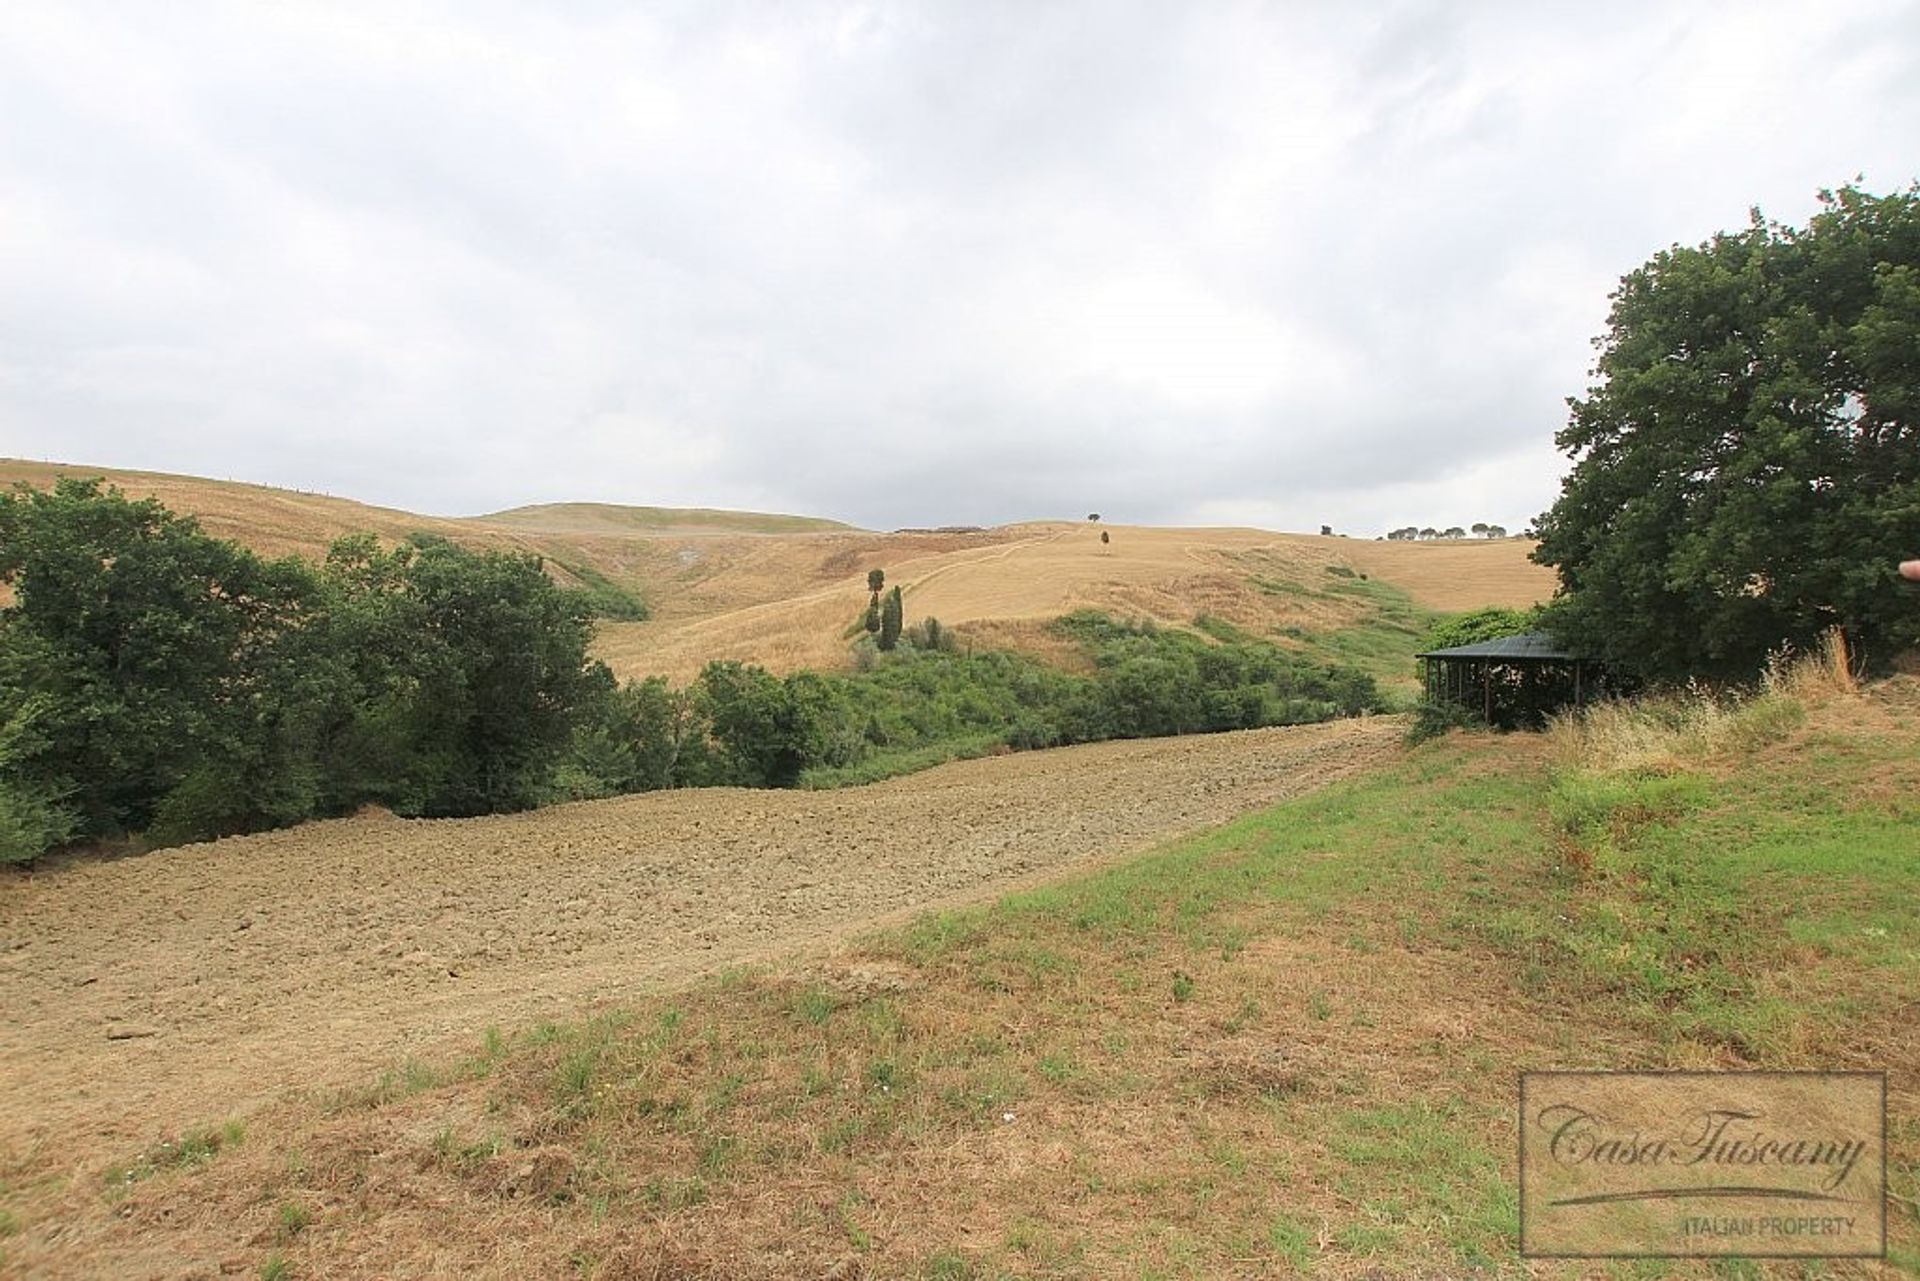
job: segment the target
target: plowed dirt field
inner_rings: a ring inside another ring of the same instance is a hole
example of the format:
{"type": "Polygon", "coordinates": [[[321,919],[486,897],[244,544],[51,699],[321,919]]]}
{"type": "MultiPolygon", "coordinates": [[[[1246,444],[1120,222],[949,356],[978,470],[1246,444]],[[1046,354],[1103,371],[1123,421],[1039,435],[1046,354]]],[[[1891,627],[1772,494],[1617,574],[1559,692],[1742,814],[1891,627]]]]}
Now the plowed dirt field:
{"type": "Polygon", "coordinates": [[[964,762],[869,787],[829,792],[698,791],[659,793],[475,820],[407,821],[376,815],[0,879],[0,1099],[0,1159],[79,1164],[249,1110],[286,1089],[367,1083],[373,1070],[407,1055],[472,1044],[481,1029],[555,1017],[739,963],[816,948],[925,908],[974,900],[1087,862],[1125,854],[1367,768],[1398,751],[1399,721],[1379,718],[1231,734],[1106,744],[964,762]]]}

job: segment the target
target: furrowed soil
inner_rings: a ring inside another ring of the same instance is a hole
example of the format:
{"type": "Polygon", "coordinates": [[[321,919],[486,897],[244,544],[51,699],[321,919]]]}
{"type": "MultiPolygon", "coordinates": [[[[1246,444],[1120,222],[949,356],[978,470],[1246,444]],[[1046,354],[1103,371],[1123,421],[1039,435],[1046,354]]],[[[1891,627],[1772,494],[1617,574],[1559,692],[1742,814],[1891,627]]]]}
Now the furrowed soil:
{"type": "Polygon", "coordinates": [[[710,790],[657,793],[476,820],[409,821],[373,815],[0,879],[0,1098],[0,1167],[24,1177],[76,1171],[213,1120],[244,1115],[286,1090],[365,1085],[372,1070],[469,1042],[479,1030],[562,1016],[739,963],[821,947],[923,909],[982,898],[1093,860],[1120,856],[1377,765],[1398,753],[1399,721],[1377,717],[1312,726],[1098,745],[969,761],[863,788],[826,792],[710,790]]]}

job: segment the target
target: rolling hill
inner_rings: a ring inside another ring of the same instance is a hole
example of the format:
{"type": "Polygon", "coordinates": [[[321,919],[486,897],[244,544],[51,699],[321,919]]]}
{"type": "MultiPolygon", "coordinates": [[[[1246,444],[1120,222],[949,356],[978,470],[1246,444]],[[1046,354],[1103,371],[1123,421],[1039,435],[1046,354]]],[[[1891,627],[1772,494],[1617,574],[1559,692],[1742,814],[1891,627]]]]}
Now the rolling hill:
{"type": "Polygon", "coordinates": [[[1017,648],[1069,658],[1045,624],[1080,607],[1189,627],[1200,617],[1329,657],[1345,657],[1404,680],[1406,653],[1433,613],[1491,605],[1527,606],[1551,594],[1553,575],[1526,559],[1533,544],[1524,540],[1397,543],[1230,528],[1170,528],[1041,521],[976,531],[880,533],[805,516],[587,503],[544,504],[467,518],[425,516],[318,494],[158,473],[0,459],[0,484],[50,485],[57,475],[101,476],[134,497],[151,496],[199,519],[205,529],[268,554],[319,557],[333,538],[363,529],[393,540],[424,530],[473,546],[523,550],[542,555],[562,581],[604,579],[645,599],[652,613],[645,622],[602,622],[596,651],[624,678],[658,673],[682,681],[716,657],[756,662],[776,671],[843,668],[850,663],[847,634],[866,604],[866,574],[877,567],[902,588],[909,622],[935,616],[974,645],[1017,648]]]}
{"type": "Polygon", "coordinates": [[[548,532],[621,535],[634,532],[715,531],[768,534],[804,533],[854,530],[854,526],[824,518],[716,509],[644,507],[599,503],[558,503],[523,506],[475,518],[480,523],[548,532]]]}

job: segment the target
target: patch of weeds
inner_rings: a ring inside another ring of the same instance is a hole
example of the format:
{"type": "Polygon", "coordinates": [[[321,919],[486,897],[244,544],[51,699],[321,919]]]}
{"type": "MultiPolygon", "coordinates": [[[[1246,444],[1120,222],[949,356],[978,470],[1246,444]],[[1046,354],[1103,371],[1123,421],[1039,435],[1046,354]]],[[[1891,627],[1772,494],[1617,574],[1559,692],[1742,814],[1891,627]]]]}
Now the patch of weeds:
{"type": "Polygon", "coordinates": [[[651,1208],[670,1211],[691,1208],[706,1202],[708,1195],[707,1181],[699,1177],[679,1178],[662,1176],[651,1179],[641,1188],[641,1198],[651,1208]]]}
{"type": "Polygon", "coordinates": [[[1331,1001],[1327,992],[1323,990],[1316,990],[1310,994],[1308,1004],[1308,1012],[1311,1018],[1317,1021],[1326,1021],[1330,1019],[1333,1013],[1331,1001]]]}
{"type": "Polygon", "coordinates": [[[704,1104],[705,1115],[708,1120],[724,1115],[735,1107],[746,1085],[746,1078],[739,1072],[730,1072],[723,1076],[709,1092],[704,1104]]]}
{"type": "Polygon", "coordinates": [[[311,1212],[297,1202],[287,1201],[279,1204],[276,1213],[276,1225],[279,1233],[283,1239],[290,1239],[297,1236],[312,1224],[313,1219],[311,1212]]]}
{"type": "Polygon", "coordinates": [[[801,1075],[801,1090],[803,1097],[811,1099],[832,1093],[835,1087],[835,1080],[829,1069],[816,1064],[805,1067],[801,1075]]]}
{"type": "Polygon", "coordinates": [[[1030,1219],[1021,1219],[1009,1230],[1005,1239],[1007,1247],[1025,1255],[1038,1271],[1063,1270],[1085,1254],[1084,1242],[1061,1238],[1044,1224],[1030,1219]]]}
{"type": "Polygon", "coordinates": [[[197,1128],[187,1131],[177,1140],[165,1141],[149,1149],[129,1165],[110,1168],[105,1176],[109,1186],[126,1186],[165,1172],[194,1169],[213,1160],[223,1149],[238,1145],[244,1138],[244,1128],[239,1121],[229,1121],[218,1127],[197,1128]]]}
{"type": "Polygon", "coordinates": [[[738,1137],[731,1135],[719,1135],[706,1140],[700,1147],[698,1161],[702,1176],[706,1179],[717,1180],[723,1176],[743,1158],[745,1150],[744,1144],[738,1137]]]}
{"type": "Polygon", "coordinates": [[[1437,1105],[1421,1102],[1359,1109],[1341,1116],[1328,1148],[1345,1168],[1340,1178],[1341,1191],[1371,1209],[1370,1222],[1350,1224],[1341,1232],[1359,1231],[1367,1243],[1347,1246],[1356,1252],[1386,1248],[1397,1235],[1412,1206],[1418,1206],[1422,1220],[1444,1224],[1449,1246],[1464,1259],[1499,1254],[1519,1227],[1516,1193],[1503,1176],[1500,1163],[1479,1139],[1471,1116],[1455,1101],[1437,1105]],[[1384,1241],[1367,1238],[1372,1230],[1386,1234],[1384,1241]]]}
{"type": "Polygon", "coordinates": [[[431,1065],[409,1058],[398,1068],[383,1071],[372,1086],[344,1090],[330,1096],[325,1109],[331,1113],[355,1109],[374,1109],[418,1094],[442,1084],[442,1077],[431,1065]]]}
{"type": "Polygon", "coordinates": [[[276,1251],[264,1261],[259,1272],[260,1281],[289,1281],[294,1276],[290,1261],[276,1251]]]}
{"type": "Polygon", "coordinates": [[[497,1131],[491,1132],[483,1139],[472,1142],[462,1142],[453,1127],[445,1126],[435,1133],[431,1146],[435,1158],[463,1173],[470,1173],[490,1159],[505,1151],[508,1145],[504,1137],[497,1131]]]}
{"type": "Polygon", "coordinates": [[[930,1281],[971,1281],[980,1275],[973,1263],[966,1255],[956,1250],[946,1249],[929,1256],[922,1270],[923,1275],[930,1281]]]}
{"type": "Polygon", "coordinates": [[[1597,774],[1583,771],[1564,773],[1554,779],[1548,808],[1558,829],[1595,855],[1606,849],[1620,849],[1631,843],[1638,830],[1651,824],[1670,821],[1705,805],[1713,797],[1709,781],[1694,775],[1651,773],[1597,774]]]}
{"type": "Polygon", "coordinates": [[[1220,950],[1221,960],[1230,962],[1238,956],[1252,940],[1252,931],[1244,926],[1232,926],[1221,929],[1215,938],[1220,950]]]}
{"type": "Polygon", "coordinates": [[[973,946],[989,933],[990,926],[984,909],[975,908],[927,914],[917,919],[900,934],[895,945],[899,958],[917,966],[926,966],[955,952],[973,946]]]}
{"type": "Polygon", "coordinates": [[[892,1000],[878,999],[868,1002],[862,1012],[864,1026],[869,1036],[882,1044],[898,1044],[905,1039],[907,1030],[904,1017],[897,1005],[892,1000]]]}
{"type": "Polygon", "coordinates": [[[1352,1222],[1342,1225],[1336,1232],[1335,1239],[1344,1252],[1365,1256],[1369,1256],[1392,1250],[1398,1239],[1398,1232],[1390,1226],[1370,1223],[1352,1222]]]}
{"type": "Polygon", "coordinates": [[[590,565],[565,561],[555,557],[552,562],[579,582],[580,586],[561,589],[582,602],[593,617],[615,621],[644,621],[651,615],[647,604],[637,593],[615,582],[590,565]]]}
{"type": "Polygon", "coordinates": [[[816,985],[807,988],[794,1000],[794,1014],[804,1022],[816,1026],[824,1025],[840,1006],[832,993],[816,985]]]}
{"type": "Polygon", "coordinates": [[[1235,1034],[1250,1026],[1257,1024],[1262,1016],[1262,1008],[1257,1000],[1249,997],[1243,1000],[1236,1013],[1223,1022],[1222,1029],[1229,1034],[1235,1034]]]}
{"type": "Polygon", "coordinates": [[[866,1253],[872,1249],[873,1243],[871,1235],[858,1221],[855,1214],[860,1202],[856,1196],[851,1194],[842,1199],[838,1206],[841,1227],[850,1245],[859,1252],[866,1253]]]}
{"type": "Polygon", "coordinates": [[[1296,1219],[1282,1215],[1275,1218],[1268,1227],[1267,1242],[1272,1251],[1294,1269],[1305,1272],[1314,1255],[1314,1234],[1296,1219]]]}
{"type": "Polygon", "coordinates": [[[564,1058],[556,1070],[554,1080],[554,1092],[563,1108],[578,1109],[586,1106],[590,1098],[600,1059],[600,1046],[590,1045],[575,1050],[564,1058]]]}
{"type": "Polygon", "coordinates": [[[1195,993],[1195,982],[1193,978],[1183,971],[1176,971],[1173,976],[1171,989],[1174,1000],[1179,1003],[1187,1003],[1192,999],[1195,993]]]}
{"type": "Polygon", "coordinates": [[[1213,1146],[1208,1152],[1209,1159],[1216,1165],[1230,1174],[1236,1176],[1244,1175],[1248,1167],[1248,1161],[1245,1152],[1234,1144],[1227,1142],[1222,1142],[1213,1146]]]}
{"type": "Polygon", "coordinates": [[[818,1135],[817,1142],[820,1151],[829,1154],[844,1154],[850,1152],[867,1133],[869,1128],[867,1118],[861,1115],[855,1115],[837,1120],[826,1126],[818,1135]]]}

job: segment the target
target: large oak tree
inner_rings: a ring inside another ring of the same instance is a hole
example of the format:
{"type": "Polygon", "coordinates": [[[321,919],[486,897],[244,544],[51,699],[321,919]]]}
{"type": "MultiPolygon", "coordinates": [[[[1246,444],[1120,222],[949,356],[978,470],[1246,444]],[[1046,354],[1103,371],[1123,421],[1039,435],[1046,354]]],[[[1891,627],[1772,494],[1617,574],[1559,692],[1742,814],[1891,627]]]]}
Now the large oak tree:
{"type": "Polygon", "coordinates": [[[1622,280],[1599,351],[1594,383],[1556,439],[1574,463],[1553,508],[1539,519],[1538,561],[1558,568],[1562,587],[1549,618],[1561,638],[1621,671],[1653,679],[1749,677],[1780,646],[1806,646],[1827,628],[1841,627],[1868,663],[1881,664],[1920,641],[1920,597],[1898,584],[1895,564],[1920,545],[1920,187],[1879,197],[1851,187],[1822,195],[1823,209],[1802,229],[1754,218],[1745,230],[1662,252],[1622,280]]]}

